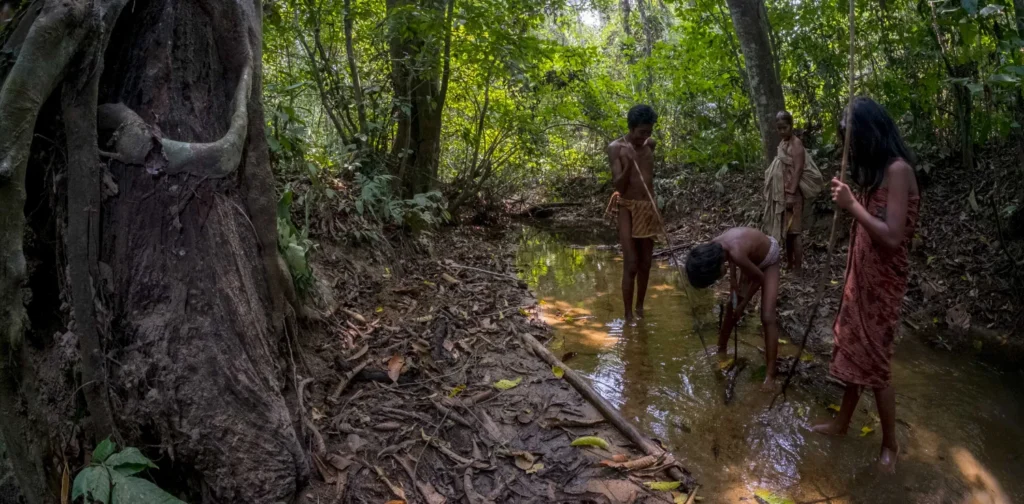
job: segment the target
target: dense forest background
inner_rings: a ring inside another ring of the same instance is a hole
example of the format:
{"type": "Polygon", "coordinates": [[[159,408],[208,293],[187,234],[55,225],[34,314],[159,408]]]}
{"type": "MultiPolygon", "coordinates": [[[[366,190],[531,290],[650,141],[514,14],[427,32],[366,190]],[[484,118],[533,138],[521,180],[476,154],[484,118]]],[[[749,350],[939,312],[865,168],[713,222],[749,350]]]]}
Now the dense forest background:
{"type": "MultiPolygon", "coordinates": [[[[759,134],[759,118],[781,105],[793,113],[806,141],[819,159],[834,156],[837,117],[847,100],[848,6],[843,2],[811,0],[795,1],[622,0],[618,1],[443,0],[369,2],[361,0],[297,0],[266,3],[264,53],[269,142],[279,180],[306,181],[324,190],[311,197],[319,202],[334,195],[331,183],[352,180],[375,191],[384,187],[408,209],[430,208],[444,194],[449,212],[458,213],[470,203],[496,206],[514,197],[566,198],[574,182],[607,178],[602,146],[625,131],[625,112],[635,103],[651,103],[661,116],[656,133],[662,165],[687,173],[757,168],[775,142],[759,134]],[[775,105],[762,113],[756,104],[775,105]]],[[[1024,74],[1024,23],[1020,1],[857,1],[856,90],[879,101],[890,111],[921,160],[918,168],[927,174],[935,164],[950,159],[966,171],[987,169],[981,153],[1007,145],[1020,153],[1024,105],[1020,82],[1024,74]]],[[[1012,201],[1001,202],[1007,217],[1016,209],[1012,201]]]]}

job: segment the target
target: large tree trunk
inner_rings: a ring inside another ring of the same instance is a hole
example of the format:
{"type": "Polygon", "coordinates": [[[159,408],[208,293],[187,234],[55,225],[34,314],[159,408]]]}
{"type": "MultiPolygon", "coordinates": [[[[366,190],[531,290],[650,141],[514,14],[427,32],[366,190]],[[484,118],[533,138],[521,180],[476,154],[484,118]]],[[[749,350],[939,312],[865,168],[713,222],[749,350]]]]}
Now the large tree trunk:
{"type": "Polygon", "coordinates": [[[391,156],[397,160],[396,174],[402,195],[407,197],[430,190],[437,179],[443,110],[446,97],[450,72],[450,52],[453,11],[455,0],[406,0],[386,0],[388,16],[408,16],[407,7],[414,6],[420,13],[436,19],[440,23],[426,23],[416,20],[404,29],[397,29],[406,23],[401,19],[394,20],[389,41],[392,64],[392,78],[396,98],[401,104],[398,110],[397,130],[391,156]],[[444,33],[426,33],[435,26],[444,26],[444,33]],[[439,45],[435,40],[444,40],[439,45]]]}
{"type": "Polygon", "coordinates": [[[162,468],[156,475],[165,487],[192,502],[269,503],[292,500],[308,475],[308,460],[300,440],[292,377],[285,338],[295,295],[277,250],[274,187],[265,143],[261,91],[261,3],[255,0],[149,0],[123,8],[127,0],[37,0],[5,46],[17,56],[0,94],[0,310],[0,427],[25,498],[30,504],[57,502],[62,459],[75,471],[93,442],[112,434],[120,443],[149,449],[162,468]],[[56,144],[33,141],[33,134],[41,130],[56,144]]]}
{"type": "Polygon", "coordinates": [[[776,73],[763,0],[727,0],[734,27],[742,49],[750,89],[749,93],[755,108],[757,120],[762,139],[763,153],[766,161],[773,158],[780,139],[775,126],[775,115],[786,107],[779,77],[776,73]]]}

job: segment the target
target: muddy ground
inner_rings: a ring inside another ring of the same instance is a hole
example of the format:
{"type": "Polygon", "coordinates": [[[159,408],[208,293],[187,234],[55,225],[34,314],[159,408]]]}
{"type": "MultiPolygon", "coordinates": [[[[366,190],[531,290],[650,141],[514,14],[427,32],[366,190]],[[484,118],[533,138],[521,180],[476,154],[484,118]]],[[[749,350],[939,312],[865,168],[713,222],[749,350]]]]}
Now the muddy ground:
{"type": "Polygon", "coordinates": [[[659,469],[672,461],[651,459],[646,468],[627,472],[602,465],[603,460],[639,459],[643,454],[605,421],[575,390],[523,344],[522,335],[546,341],[549,329],[532,315],[536,302],[512,269],[514,245],[500,236],[477,228],[461,227],[404,245],[395,261],[370,256],[372,251],[324,246],[316,255],[315,268],[320,287],[320,320],[306,321],[298,359],[307,371],[294,378],[303,392],[307,437],[318,470],[305,502],[372,503],[399,501],[436,503],[449,502],[512,502],[579,503],[672,502],[680,494],[646,489],[644,482],[668,479],[659,469]],[[569,446],[574,438],[594,435],[609,441],[609,449],[569,446]],[[500,380],[516,386],[499,391],[500,380]]]}

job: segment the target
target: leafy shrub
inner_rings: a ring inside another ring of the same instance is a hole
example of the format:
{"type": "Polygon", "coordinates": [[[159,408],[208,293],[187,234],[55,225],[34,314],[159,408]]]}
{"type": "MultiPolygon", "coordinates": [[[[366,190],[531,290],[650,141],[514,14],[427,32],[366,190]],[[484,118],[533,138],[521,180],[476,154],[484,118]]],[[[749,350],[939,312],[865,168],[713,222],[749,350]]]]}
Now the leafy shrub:
{"type": "Polygon", "coordinates": [[[277,213],[278,243],[279,249],[288,267],[296,290],[303,295],[308,293],[313,284],[313,272],[309,260],[309,253],[314,243],[309,239],[306,229],[300,231],[294,224],[291,218],[291,208],[294,198],[294,192],[286,186],[278,203],[277,213]]]}
{"type": "Polygon", "coordinates": [[[384,174],[369,177],[357,172],[356,181],[360,188],[359,194],[355,201],[355,208],[358,216],[371,215],[380,225],[392,225],[409,228],[415,234],[438,226],[451,219],[441,192],[433,191],[414,195],[412,199],[399,199],[394,197],[392,187],[395,177],[384,174]]]}
{"type": "Polygon", "coordinates": [[[184,504],[184,502],[169,494],[150,481],[134,476],[147,469],[156,469],[156,465],[136,448],[129,447],[115,453],[116,444],[106,438],[93,451],[91,464],[80,471],[74,480],[71,497],[73,502],[77,502],[81,497],[83,503],[124,504],[184,504]]]}

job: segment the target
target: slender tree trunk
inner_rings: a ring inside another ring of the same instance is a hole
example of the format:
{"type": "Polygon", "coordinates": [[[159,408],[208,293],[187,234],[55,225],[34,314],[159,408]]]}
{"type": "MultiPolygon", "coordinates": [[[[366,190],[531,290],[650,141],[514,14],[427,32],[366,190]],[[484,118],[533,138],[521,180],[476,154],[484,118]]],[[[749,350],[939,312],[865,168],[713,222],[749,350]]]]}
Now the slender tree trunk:
{"type": "MultiPolygon", "coordinates": [[[[450,49],[454,4],[455,0],[420,0],[417,8],[444,20],[443,44],[436,44],[434,34],[419,31],[419,22],[410,37],[397,30],[391,34],[389,41],[392,64],[392,80],[396,96],[406,99],[398,108],[397,133],[392,149],[392,157],[398,160],[398,182],[403,196],[407,197],[430,190],[437,180],[440,149],[441,125],[450,72],[450,49]]],[[[399,8],[410,5],[413,0],[388,0],[386,4],[389,16],[393,15],[399,8]]]]}
{"type": "MultiPolygon", "coordinates": [[[[358,69],[356,65],[355,55],[353,45],[353,21],[351,13],[351,0],[344,0],[344,30],[346,49],[346,54],[350,75],[353,85],[353,96],[356,102],[360,131],[364,136],[368,134],[367,119],[358,69]]],[[[365,143],[365,138],[361,138],[360,142],[365,143]]]]}
{"type": "Polygon", "coordinates": [[[283,351],[295,293],[277,250],[274,188],[265,141],[261,93],[261,3],[255,0],[151,0],[123,10],[126,0],[38,0],[43,10],[24,18],[30,26],[13,47],[15,60],[0,93],[0,275],[0,428],[25,499],[31,504],[57,502],[63,459],[74,472],[97,439],[113,433],[120,444],[144,448],[160,463],[160,484],[190,502],[271,503],[292,500],[310,473],[290,396],[295,394],[283,351]],[[51,235],[64,248],[39,240],[24,248],[26,200],[36,208],[53,189],[67,197],[46,209],[49,221],[29,220],[30,235],[51,235]],[[40,130],[64,145],[66,160],[31,138],[40,130]],[[43,271],[64,271],[64,249],[70,274],[65,282],[43,271]],[[69,300],[70,313],[59,310],[61,297],[69,300]],[[102,180],[115,181],[101,196],[102,180]],[[38,266],[27,275],[26,257],[38,266]],[[101,165],[98,146],[109,152],[101,165]]]}
{"type": "Polygon", "coordinates": [[[785,108],[783,92],[775,70],[774,56],[771,51],[767,20],[764,14],[763,0],[727,0],[734,27],[742,49],[750,88],[749,92],[755,108],[758,124],[762,139],[763,153],[765,160],[772,159],[780,139],[775,127],[775,115],[785,108]]]}

